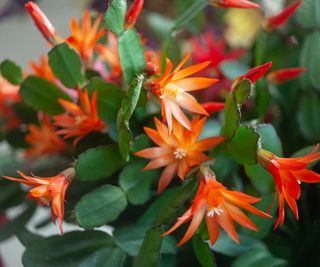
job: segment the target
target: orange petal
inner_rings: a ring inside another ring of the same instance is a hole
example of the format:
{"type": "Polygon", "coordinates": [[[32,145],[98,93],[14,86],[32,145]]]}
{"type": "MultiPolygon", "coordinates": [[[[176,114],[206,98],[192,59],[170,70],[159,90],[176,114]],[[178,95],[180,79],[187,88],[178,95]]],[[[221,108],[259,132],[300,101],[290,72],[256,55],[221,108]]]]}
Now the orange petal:
{"type": "Polygon", "coordinates": [[[205,68],[211,63],[210,61],[206,61],[195,65],[192,65],[186,68],[175,73],[172,80],[177,80],[182,79],[195,73],[200,71],[201,70],[205,68]]]}
{"type": "Polygon", "coordinates": [[[175,225],[174,225],[168,230],[164,233],[161,235],[164,236],[168,235],[174,231],[183,224],[187,222],[192,218],[191,209],[191,208],[189,209],[180,217],[178,219],[175,225]]]}
{"type": "Polygon", "coordinates": [[[203,151],[207,151],[205,150],[211,149],[215,147],[219,144],[224,141],[225,138],[223,137],[213,137],[211,138],[207,138],[197,142],[194,146],[193,148],[196,150],[203,151]]]}
{"type": "Polygon", "coordinates": [[[187,78],[176,81],[173,83],[175,84],[179,87],[186,91],[193,91],[207,88],[211,86],[219,81],[218,79],[206,78],[197,77],[193,77],[191,78],[187,78]]]}
{"type": "Polygon", "coordinates": [[[138,156],[150,159],[156,158],[168,155],[173,153],[172,149],[167,147],[168,148],[162,147],[154,147],[150,148],[144,149],[135,153],[136,156],[138,156]]]}
{"type": "Polygon", "coordinates": [[[218,216],[219,215],[214,215],[216,219],[219,224],[225,231],[235,242],[239,244],[239,241],[237,233],[233,223],[232,219],[227,210],[225,210],[218,216]]]}
{"type": "Polygon", "coordinates": [[[164,192],[163,191],[171,181],[173,178],[177,170],[177,164],[175,163],[171,164],[170,164],[165,168],[160,177],[158,185],[158,193],[164,192]]]}
{"type": "Polygon", "coordinates": [[[160,158],[155,159],[151,161],[150,162],[144,169],[145,170],[147,170],[159,168],[170,164],[174,162],[175,160],[175,159],[172,153],[171,155],[167,155],[160,158]]]}
{"type": "MultiPolygon", "coordinates": [[[[180,95],[184,98],[181,101],[177,102],[179,106],[180,106],[185,109],[192,112],[209,116],[209,115],[203,107],[198,102],[196,98],[191,95],[187,93],[183,93],[180,95]]],[[[173,113],[174,117],[175,115],[174,110],[173,113]]]]}
{"type": "Polygon", "coordinates": [[[216,222],[215,218],[206,216],[206,222],[209,235],[210,239],[211,246],[212,244],[213,246],[216,242],[219,236],[220,231],[220,227],[218,223],[216,222]]]}
{"type": "Polygon", "coordinates": [[[315,183],[320,182],[320,174],[317,173],[313,171],[307,169],[303,169],[305,170],[297,171],[293,172],[293,173],[297,180],[308,183],[315,183]]]}

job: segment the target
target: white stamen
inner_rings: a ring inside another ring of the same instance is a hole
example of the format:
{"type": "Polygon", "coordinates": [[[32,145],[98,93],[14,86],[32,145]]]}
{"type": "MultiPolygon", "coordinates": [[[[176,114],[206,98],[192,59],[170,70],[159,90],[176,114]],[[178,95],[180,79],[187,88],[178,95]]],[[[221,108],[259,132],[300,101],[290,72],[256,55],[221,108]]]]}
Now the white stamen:
{"type": "Polygon", "coordinates": [[[219,216],[224,212],[224,210],[220,208],[211,208],[209,212],[207,214],[208,217],[213,217],[215,214],[219,216]]]}
{"type": "Polygon", "coordinates": [[[187,151],[185,149],[181,148],[177,148],[174,152],[175,153],[173,153],[176,159],[180,159],[184,158],[187,154],[187,151]]]}

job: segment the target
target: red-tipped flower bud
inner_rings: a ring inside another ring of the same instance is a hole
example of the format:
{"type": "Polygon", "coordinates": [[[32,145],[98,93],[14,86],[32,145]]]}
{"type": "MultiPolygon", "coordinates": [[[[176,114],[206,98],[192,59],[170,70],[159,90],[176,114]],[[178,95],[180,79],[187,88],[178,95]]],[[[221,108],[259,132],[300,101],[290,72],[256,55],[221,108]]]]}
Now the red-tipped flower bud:
{"type": "Polygon", "coordinates": [[[215,6],[222,8],[260,8],[260,5],[247,0],[211,0],[210,2],[215,6]]]}
{"type": "Polygon", "coordinates": [[[304,68],[285,68],[287,69],[282,69],[275,71],[272,72],[267,75],[267,78],[268,82],[278,85],[282,84],[297,77],[307,69],[304,68]]]}
{"type": "Polygon", "coordinates": [[[45,38],[49,43],[53,44],[55,43],[56,35],[56,31],[55,29],[49,20],[39,7],[34,2],[30,1],[25,4],[26,11],[27,10],[28,11],[33,20],[37,27],[45,38]]]}
{"type": "Polygon", "coordinates": [[[207,111],[207,113],[211,114],[215,112],[217,112],[223,109],[224,109],[225,104],[221,102],[206,102],[201,104],[203,108],[207,111]]]}
{"type": "Polygon", "coordinates": [[[263,64],[265,65],[258,66],[249,70],[247,73],[237,78],[237,81],[240,81],[244,79],[248,79],[249,80],[253,83],[254,83],[262,77],[269,69],[272,65],[272,62],[268,62],[268,63],[263,64]]]}
{"type": "Polygon", "coordinates": [[[133,27],[134,27],[135,24],[137,19],[139,16],[142,10],[144,2],[144,0],[135,0],[130,7],[126,15],[125,24],[125,25],[127,29],[133,27]]]}

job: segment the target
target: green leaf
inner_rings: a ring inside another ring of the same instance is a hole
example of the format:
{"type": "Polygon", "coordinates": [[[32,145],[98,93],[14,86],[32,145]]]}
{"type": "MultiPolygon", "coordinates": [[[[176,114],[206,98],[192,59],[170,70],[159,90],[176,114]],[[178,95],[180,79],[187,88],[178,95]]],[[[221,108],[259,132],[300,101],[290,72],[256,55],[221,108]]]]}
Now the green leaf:
{"type": "Polygon", "coordinates": [[[161,231],[160,227],[156,227],[158,228],[152,228],[148,230],[146,234],[143,242],[141,247],[140,248],[138,255],[134,262],[133,267],[156,267],[158,264],[160,260],[160,253],[162,242],[161,231]]]}
{"type": "Polygon", "coordinates": [[[319,141],[320,131],[320,122],[319,118],[320,110],[320,98],[315,94],[312,94],[303,96],[302,97],[299,104],[297,117],[299,126],[301,131],[306,138],[311,141],[315,141],[315,142],[319,141]]]}
{"type": "Polygon", "coordinates": [[[267,171],[261,166],[261,165],[258,164],[251,166],[246,165],[245,168],[246,175],[249,177],[251,182],[255,189],[262,193],[266,193],[273,192],[274,190],[274,180],[271,174],[267,171]]]}
{"type": "Polygon", "coordinates": [[[100,118],[104,121],[110,123],[116,121],[117,115],[121,106],[122,98],[123,100],[124,92],[122,90],[113,84],[109,83],[97,78],[90,81],[85,88],[88,90],[90,97],[96,89],[98,92],[97,99],[98,111],[100,118]]]}
{"type": "Polygon", "coordinates": [[[224,123],[222,127],[222,135],[226,137],[227,140],[231,140],[234,136],[239,126],[241,114],[240,115],[240,110],[237,104],[235,95],[231,92],[227,95],[224,111],[225,116],[224,123]]]}
{"type": "Polygon", "coordinates": [[[127,201],[125,197],[125,193],[119,188],[115,186],[109,185],[105,185],[87,194],[77,203],[75,207],[76,217],[79,225],[87,229],[101,226],[111,222],[118,218],[119,215],[124,211],[127,206],[127,201]]]}
{"type": "Polygon", "coordinates": [[[262,148],[270,151],[277,155],[279,157],[283,155],[282,146],[281,141],[274,127],[270,124],[261,124],[256,127],[256,132],[259,134],[262,148]]]}
{"type": "Polygon", "coordinates": [[[143,46],[142,47],[141,40],[134,28],[126,31],[119,37],[118,42],[118,49],[121,67],[127,84],[130,84],[133,79],[142,72],[146,64],[143,46]]]}
{"type": "Polygon", "coordinates": [[[19,240],[23,246],[27,246],[30,243],[34,241],[37,241],[42,239],[42,236],[35,234],[31,232],[24,226],[22,226],[19,230],[16,235],[19,240]]]}
{"type": "Polygon", "coordinates": [[[31,107],[38,111],[42,111],[47,113],[50,115],[56,115],[65,111],[58,102],[58,99],[70,100],[70,97],[62,91],[55,85],[39,77],[30,76],[25,80],[24,80],[22,84],[19,92],[24,102],[31,107]]]}
{"type": "Polygon", "coordinates": [[[193,250],[196,255],[197,258],[202,267],[217,267],[217,266],[213,252],[210,249],[207,243],[206,243],[201,239],[199,235],[195,235],[192,239],[193,250]]]}
{"type": "Polygon", "coordinates": [[[124,27],[126,12],[127,7],[126,0],[112,0],[104,16],[104,23],[106,28],[112,32],[117,35],[119,35],[124,31],[124,27]]]}
{"type": "Polygon", "coordinates": [[[304,0],[303,4],[301,6],[298,10],[296,14],[296,18],[298,22],[303,28],[308,29],[320,29],[320,2],[317,0],[304,0]]]}
{"type": "Polygon", "coordinates": [[[30,243],[26,246],[26,250],[23,256],[22,260],[24,267],[55,267],[59,266],[70,267],[109,267],[122,266],[125,258],[125,253],[116,247],[111,237],[106,233],[99,231],[76,231],[74,232],[69,232],[62,236],[53,236],[40,240],[35,241],[30,243]]]}
{"type": "Polygon", "coordinates": [[[234,90],[234,94],[236,99],[237,104],[241,105],[245,104],[248,99],[250,96],[252,89],[253,86],[250,80],[246,79],[244,79],[238,83],[233,90],[234,90]]]}
{"type": "Polygon", "coordinates": [[[87,181],[94,181],[109,177],[113,174],[124,165],[124,161],[120,155],[118,147],[115,145],[110,145],[108,146],[98,146],[100,147],[90,149],[83,153],[79,156],[75,166],[76,170],[77,176],[80,180],[87,181]]]}
{"type": "Polygon", "coordinates": [[[197,0],[192,4],[183,12],[182,12],[176,20],[174,27],[173,26],[172,31],[174,31],[178,30],[184,26],[192,19],[202,10],[208,5],[208,0],[197,0]]]}
{"type": "Polygon", "coordinates": [[[0,68],[1,75],[12,84],[17,85],[21,84],[23,80],[23,76],[21,68],[12,61],[8,60],[6,60],[1,63],[0,68]]]}
{"type": "Polygon", "coordinates": [[[129,124],[130,119],[138,103],[141,91],[144,78],[142,74],[132,81],[132,82],[122,102],[121,108],[118,114],[117,121],[117,126],[119,134],[119,144],[120,152],[123,158],[127,160],[129,159],[129,151],[132,144],[132,137],[129,124]]]}
{"type": "Polygon", "coordinates": [[[320,61],[320,54],[315,52],[320,46],[320,32],[314,32],[306,36],[303,46],[300,57],[300,63],[301,67],[304,67],[308,70],[300,76],[301,86],[306,89],[309,89],[310,85],[320,90],[320,67],[319,69],[320,61]]]}
{"type": "Polygon", "coordinates": [[[242,164],[252,165],[257,163],[257,159],[256,158],[258,146],[259,136],[255,131],[253,128],[246,126],[242,126],[237,129],[237,130],[235,135],[231,142],[227,144],[227,150],[228,154],[238,162],[242,164]]]}
{"type": "Polygon", "coordinates": [[[124,168],[120,174],[119,179],[119,184],[124,191],[126,192],[128,200],[131,204],[136,205],[140,205],[145,203],[149,199],[150,195],[150,187],[152,180],[152,178],[156,176],[157,171],[142,171],[145,165],[145,161],[137,161],[128,165],[124,168]]]}
{"type": "Polygon", "coordinates": [[[12,220],[0,226],[0,241],[2,241],[16,234],[30,219],[33,215],[36,209],[36,205],[30,205],[29,207],[25,209],[22,213],[12,220]]]}
{"type": "Polygon", "coordinates": [[[218,239],[216,243],[210,248],[214,251],[232,257],[241,255],[248,251],[252,250],[254,248],[259,248],[263,249],[267,247],[263,243],[257,239],[241,234],[238,234],[239,239],[240,243],[238,244],[233,241],[226,233],[222,232],[221,231],[218,239]]]}
{"type": "Polygon", "coordinates": [[[265,249],[254,249],[242,255],[234,261],[231,267],[258,267],[256,266],[263,267],[284,267],[288,265],[286,260],[280,259],[273,256],[270,252],[265,249]]]}
{"type": "Polygon", "coordinates": [[[228,60],[229,61],[222,62],[220,66],[220,68],[224,76],[226,76],[229,80],[233,80],[240,76],[248,71],[249,67],[248,65],[243,63],[243,62],[228,60]]]}
{"type": "Polygon", "coordinates": [[[147,19],[148,25],[151,29],[153,34],[155,34],[160,40],[167,38],[171,31],[174,25],[174,21],[171,19],[167,17],[157,13],[150,13],[147,15],[147,19]]]}
{"type": "Polygon", "coordinates": [[[81,70],[82,66],[81,64],[81,60],[77,52],[73,49],[69,47],[66,43],[56,45],[48,54],[49,60],[49,64],[54,74],[66,87],[70,88],[74,88],[78,85],[83,84],[84,80],[84,75],[81,70]]]}

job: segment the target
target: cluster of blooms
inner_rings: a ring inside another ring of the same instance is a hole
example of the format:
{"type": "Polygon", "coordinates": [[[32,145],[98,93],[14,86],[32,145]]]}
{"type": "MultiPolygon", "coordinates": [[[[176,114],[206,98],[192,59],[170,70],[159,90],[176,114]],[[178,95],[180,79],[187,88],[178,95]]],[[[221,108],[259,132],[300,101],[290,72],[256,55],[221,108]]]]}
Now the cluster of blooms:
{"type": "MultiPolygon", "coordinates": [[[[218,88],[234,88],[242,79],[247,79],[254,83],[266,73],[271,66],[270,62],[252,69],[233,81],[229,81],[220,70],[220,64],[226,60],[239,58],[244,54],[243,50],[225,52],[225,45],[222,40],[216,41],[212,33],[206,33],[202,40],[196,38],[191,41],[194,52],[191,57],[195,65],[184,67],[189,57],[188,53],[174,69],[171,59],[167,59],[163,74],[160,73],[159,55],[156,51],[146,50],[148,80],[145,85],[157,98],[161,106],[162,121],[154,119],[156,129],[145,127],[144,131],[157,146],[137,151],[135,155],[151,160],[145,170],[165,167],[158,182],[158,193],[162,192],[176,175],[183,181],[192,167],[199,167],[199,176],[198,189],[191,206],[164,235],[169,234],[183,224],[191,220],[190,226],[179,245],[188,241],[197,230],[204,217],[212,245],[216,242],[221,226],[235,242],[239,242],[233,221],[254,231],[258,230],[256,226],[241,209],[248,211],[262,217],[271,218],[268,214],[252,206],[261,199],[239,192],[229,190],[217,181],[215,174],[207,167],[203,167],[202,163],[211,159],[204,152],[214,148],[226,140],[223,136],[212,137],[198,140],[208,116],[213,112],[223,109],[223,103],[217,102],[199,103],[190,92],[198,90],[214,91],[218,88]],[[196,115],[191,121],[183,111],[196,115]],[[197,72],[206,77],[193,77],[197,72]]],[[[97,108],[97,90],[90,96],[87,90],[78,88],[75,94],[61,84],[51,71],[47,58],[43,55],[39,64],[31,63],[33,74],[52,82],[72,97],[72,101],[58,100],[66,112],[61,115],[50,117],[46,114],[39,114],[40,126],[28,125],[29,133],[25,139],[31,146],[25,153],[33,157],[57,153],[62,153],[70,148],[63,138],[72,138],[74,146],[89,133],[106,130],[108,126],[100,118],[97,108]]],[[[100,28],[101,15],[91,25],[90,12],[86,11],[80,25],[75,19],[71,20],[71,36],[65,39],[57,35],[56,30],[38,7],[32,2],[28,2],[26,7],[38,28],[51,46],[65,41],[78,52],[85,66],[99,71],[104,79],[121,85],[123,76],[117,51],[117,36],[100,28]],[[101,61],[109,65],[111,71],[107,74],[100,69],[101,61]],[[108,38],[108,46],[97,43],[106,34],[108,38]],[[98,60],[94,56],[94,51],[99,54],[98,60]]],[[[300,196],[300,182],[312,183],[320,182],[320,175],[307,169],[308,164],[320,159],[320,153],[317,146],[312,153],[303,157],[295,158],[280,158],[268,151],[259,148],[257,156],[258,162],[274,177],[279,203],[279,216],[274,227],[283,224],[285,200],[298,220],[298,211],[296,202],[300,196]]],[[[53,177],[31,177],[19,172],[24,179],[9,177],[5,178],[31,186],[29,196],[37,200],[42,204],[51,204],[53,221],[58,218],[61,231],[64,214],[64,202],[66,190],[75,176],[75,170],[70,168],[53,177]]],[[[298,76],[305,69],[299,68],[289,68],[271,72],[266,77],[269,83],[280,84],[298,76]]],[[[266,19],[265,29],[276,28],[285,23],[303,1],[297,1],[279,14],[266,19]]],[[[212,0],[213,5],[224,8],[232,7],[241,8],[259,8],[259,5],[246,0],[212,0]]],[[[0,106],[5,107],[3,100],[18,101],[17,88],[5,85],[1,78],[0,83],[0,106]]],[[[143,5],[143,1],[135,0],[128,12],[126,18],[126,28],[133,27],[143,5]]],[[[213,95],[209,93],[205,99],[211,100],[213,95]]],[[[13,120],[7,125],[12,128],[13,120]]]]}

